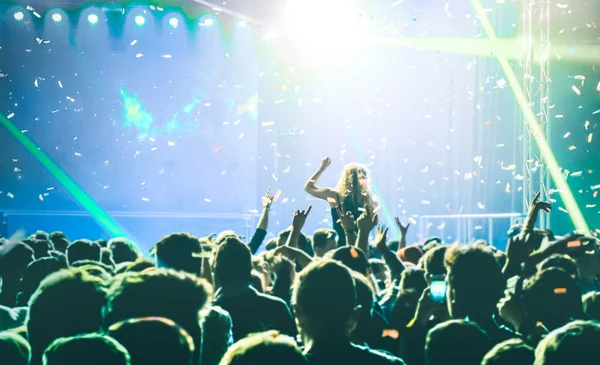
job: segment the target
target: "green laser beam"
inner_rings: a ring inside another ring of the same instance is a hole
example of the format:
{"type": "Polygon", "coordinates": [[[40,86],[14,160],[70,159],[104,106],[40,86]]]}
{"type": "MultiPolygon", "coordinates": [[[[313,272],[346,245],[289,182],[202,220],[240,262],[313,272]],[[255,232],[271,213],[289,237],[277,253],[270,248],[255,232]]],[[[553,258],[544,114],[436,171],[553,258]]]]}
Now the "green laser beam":
{"type": "MultiPolygon", "coordinates": [[[[370,44],[377,46],[392,47],[400,47],[415,48],[419,50],[427,50],[468,55],[487,57],[495,57],[500,54],[505,58],[512,61],[521,61],[526,59],[522,45],[522,39],[518,37],[497,39],[469,38],[442,37],[422,38],[411,37],[401,38],[377,37],[370,40],[370,44]]],[[[590,64],[600,61],[600,47],[591,45],[566,45],[558,44],[549,46],[549,57],[554,61],[566,61],[590,64]]],[[[540,60],[539,57],[534,59],[534,63],[539,64],[540,60]]],[[[536,49],[533,54],[540,54],[536,49]]]]}
{"type": "MultiPolygon", "coordinates": [[[[502,69],[515,96],[517,102],[524,115],[524,119],[540,150],[541,159],[546,165],[552,179],[555,184],[566,207],[570,218],[574,225],[576,230],[581,231],[589,235],[591,234],[588,226],[568,184],[561,173],[559,165],[552,151],[534,112],[531,108],[518,79],[515,74],[510,65],[507,58],[501,53],[497,53],[496,57],[502,69]]],[[[491,42],[496,42],[497,38],[494,29],[486,15],[480,0],[470,0],[475,10],[484,30],[491,42]]]]}
{"type": "Polygon", "coordinates": [[[26,150],[39,161],[42,166],[59,182],[92,217],[108,232],[113,236],[128,237],[125,233],[113,219],[84,191],[45,153],[27,136],[20,131],[18,127],[5,116],[0,113],[0,123],[17,141],[21,143],[26,150]]]}

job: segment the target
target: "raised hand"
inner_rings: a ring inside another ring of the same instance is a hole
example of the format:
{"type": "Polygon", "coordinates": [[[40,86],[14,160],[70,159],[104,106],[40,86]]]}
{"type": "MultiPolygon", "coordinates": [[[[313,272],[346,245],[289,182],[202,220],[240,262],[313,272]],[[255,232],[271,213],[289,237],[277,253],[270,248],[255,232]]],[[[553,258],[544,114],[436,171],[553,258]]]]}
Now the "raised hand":
{"type": "Polygon", "coordinates": [[[336,210],[338,214],[340,222],[344,231],[349,232],[354,232],[356,229],[356,220],[351,211],[346,211],[342,204],[339,200],[339,196],[338,195],[337,200],[336,210]]]}
{"type": "Polygon", "coordinates": [[[372,211],[372,209],[367,205],[365,205],[365,210],[357,220],[356,224],[357,224],[359,231],[369,232],[377,225],[378,221],[378,215],[372,211]]]}
{"type": "Polygon", "coordinates": [[[539,201],[540,196],[542,192],[538,192],[535,196],[530,204],[529,212],[530,210],[530,212],[534,211],[537,212],[541,210],[548,212],[552,209],[552,207],[550,203],[542,201],[539,201]]]}
{"type": "Polygon", "coordinates": [[[313,206],[309,206],[307,210],[296,210],[293,215],[292,227],[294,231],[295,230],[300,231],[304,225],[306,221],[306,219],[310,212],[313,206]]]}
{"type": "Polygon", "coordinates": [[[373,245],[377,250],[381,252],[387,248],[387,238],[388,228],[381,225],[377,227],[373,243],[373,245]]]}
{"type": "Polygon", "coordinates": [[[262,203],[262,207],[265,208],[270,209],[270,207],[274,201],[275,197],[274,195],[270,195],[270,187],[269,187],[265,195],[266,196],[261,197],[262,203]]]}
{"type": "Polygon", "coordinates": [[[406,236],[408,229],[410,225],[410,222],[408,222],[404,227],[400,221],[398,217],[395,217],[395,221],[402,235],[402,236],[406,236]]]}
{"type": "Polygon", "coordinates": [[[322,171],[326,169],[330,166],[332,161],[330,157],[326,157],[322,159],[320,167],[322,171]]]}

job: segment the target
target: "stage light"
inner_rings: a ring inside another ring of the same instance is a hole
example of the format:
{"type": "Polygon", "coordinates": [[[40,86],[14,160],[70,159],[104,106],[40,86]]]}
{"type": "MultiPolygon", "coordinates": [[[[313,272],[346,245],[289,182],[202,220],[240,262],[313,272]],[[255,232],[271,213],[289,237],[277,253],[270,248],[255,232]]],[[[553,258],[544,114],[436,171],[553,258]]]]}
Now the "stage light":
{"type": "Polygon", "coordinates": [[[62,21],[62,15],[59,13],[55,13],[53,14],[52,15],[52,20],[57,23],[62,21]]]}
{"type": "Polygon", "coordinates": [[[168,22],[170,23],[168,24],[174,28],[177,28],[179,23],[178,19],[174,17],[172,18],[170,18],[168,22]]]}
{"type": "Polygon", "coordinates": [[[20,11],[19,11],[14,14],[14,19],[18,21],[23,21],[24,17],[24,13],[20,11]]]}
{"type": "Polygon", "coordinates": [[[89,14],[87,18],[89,23],[91,24],[95,24],[98,23],[98,16],[95,14],[89,14]]]}
{"type": "Polygon", "coordinates": [[[212,18],[208,18],[203,21],[204,26],[211,27],[214,23],[213,19],[212,18]]]}
{"type": "Polygon", "coordinates": [[[363,16],[364,10],[360,2],[356,0],[290,0],[284,8],[281,36],[286,39],[286,46],[305,61],[322,65],[326,63],[331,65],[360,56],[364,48],[368,43],[369,32],[367,19],[363,16]]]}
{"type": "Polygon", "coordinates": [[[139,15],[134,18],[134,20],[136,25],[141,26],[145,24],[145,17],[141,15],[139,15]]]}
{"type": "Polygon", "coordinates": [[[249,22],[245,20],[241,20],[238,22],[238,26],[241,28],[246,28],[249,24],[249,22]]]}

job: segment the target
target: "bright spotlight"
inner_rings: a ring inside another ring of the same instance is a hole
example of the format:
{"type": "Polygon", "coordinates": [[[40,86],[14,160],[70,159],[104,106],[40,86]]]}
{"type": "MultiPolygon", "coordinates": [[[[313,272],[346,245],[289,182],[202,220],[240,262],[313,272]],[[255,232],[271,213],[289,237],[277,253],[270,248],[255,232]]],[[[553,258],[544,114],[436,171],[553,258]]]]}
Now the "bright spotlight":
{"type": "Polygon", "coordinates": [[[168,22],[170,23],[168,24],[174,28],[177,28],[179,22],[177,18],[173,17],[174,18],[170,18],[168,22]]]}
{"type": "Polygon", "coordinates": [[[19,11],[14,14],[14,19],[18,21],[23,21],[24,17],[24,13],[20,11],[19,11]]]}
{"type": "Polygon", "coordinates": [[[295,53],[319,62],[336,62],[349,59],[361,53],[368,40],[368,22],[362,15],[365,11],[357,0],[290,0],[285,8],[282,33],[295,53]]]}
{"type": "Polygon", "coordinates": [[[211,27],[214,23],[213,19],[212,18],[208,18],[203,21],[204,26],[211,27]]]}
{"type": "Polygon", "coordinates": [[[249,24],[249,22],[245,20],[241,20],[238,22],[238,26],[241,28],[246,28],[249,24]]]}
{"type": "Polygon", "coordinates": [[[135,16],[134,20],[136,25],[141,26],[145,24],[145,17],[141,15],[137,15],[139,16],[135,16]]]}
{"type": "Polygon", "coordinates": [[[57,23],[62,21],[62,15],[59,13],[55,13],[53,14],[52,15],[52,20],[57,23]]]}
{"type": "Polygon", "coordinates": [[[97,15],[95,14],[89,14],[87,18],[89,23],[91,24],[95,24],[98,23],[99,19],[97,15]]]}

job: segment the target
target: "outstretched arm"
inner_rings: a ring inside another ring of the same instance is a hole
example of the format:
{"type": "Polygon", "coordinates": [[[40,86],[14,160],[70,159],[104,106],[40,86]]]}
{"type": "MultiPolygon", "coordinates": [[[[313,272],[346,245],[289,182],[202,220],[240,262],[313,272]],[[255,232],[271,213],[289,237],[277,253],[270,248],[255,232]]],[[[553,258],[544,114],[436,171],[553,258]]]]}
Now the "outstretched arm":
{"type": "Polygon", "coordinates": [[[286,246],[297,248],[298,246],[298,241],[303,227],[305,223],[306,219],[312,208],[310,205],[307,210],[296,210],[293,215],[292,230],[287,239],[286,246]]]}
{"type": "Polygon", "coordinates": [[[269,221],[269,214],[270,208],[272,203],[278,199],[280,192],[279,190],[274,196],[270,196],[270,187],[266,194],[262,198],[262,210],[257,227],[250,241],[249,246],[251,251],[253,255],[257,252],[262,244],[267,233],[269,221]]]}
{"type": "Polygon", "coordinates": [[[323,172],[328,168],[331,163],[331,158],[327,157],[322,160],[319,168],[309,179],[305,184],[304,189],[307,193],[317,198],[330,201],[330,205],[331,203],[336,201],[337,195],[336,191],[334,189],[326,187],[319,187],[316,185],[323,172]]]}
{"type": "Polygon", "coordinates": [[[408,229],[410,225],[410,222],[407,223],[406,226],[403,226],[398,217],[397,218],[396,216],[395,221],[400,231],[401,235],[397,251],[399,251],[405,247],[406,247],[406,238],[408,229]]]}
{"type": "Polygon", "coordinates": [[[356,224],[358,228],[358,233],[355,245],[363,251],[368,258],[370,257],[369,246],[369,235],[372,229],[376,227],[378,222],[378,218],[377,213],[374,213],[371,208],[367,205],[365,205],[365,210],[357,220],[356,224]]]}
{"type": "Polygon", "coordinates": [[[401,275],[405,268],[404,264],[400,260],[389,248],[387,245],[387,238],[388,228],[384,228],[380,226],[377,228],[373,245],[377,251],[379,251],[390,271],[392,282],[400,280],[401,275]]]}

